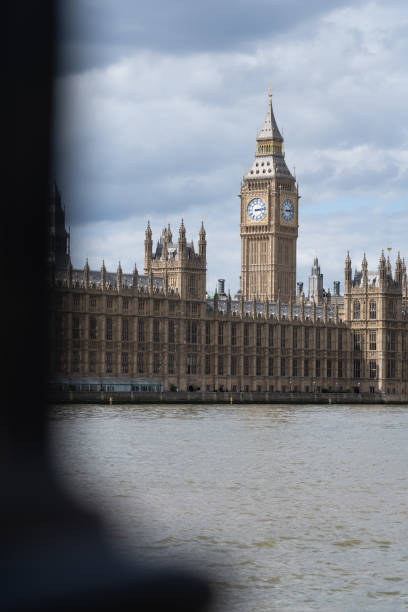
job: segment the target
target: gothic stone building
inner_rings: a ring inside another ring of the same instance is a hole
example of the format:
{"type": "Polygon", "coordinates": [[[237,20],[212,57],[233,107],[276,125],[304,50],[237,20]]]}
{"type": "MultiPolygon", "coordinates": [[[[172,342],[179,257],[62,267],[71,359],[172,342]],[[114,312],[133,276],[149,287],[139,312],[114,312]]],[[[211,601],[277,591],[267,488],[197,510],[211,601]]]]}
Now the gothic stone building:
{"type": "MultiPolygon", "coordinates": [[[[206,233],[202,223],[196,251],[193,242],[187,242],[183,220],[175,242],[169,226],[163,230],[154,253],[150,223],[146,228],[144,274],[139,274],[136,265],[132,274],[124,274],[119,263],[117,272],[108,272],[103,262],[100,270],[90,270],[87,261],[83,269],[73,269],[69,255],[67,235],[52,241],[60,251],[50,255],[52,285],[51,325],[52,379],[53,385],[73,387],[81,385],[94,390],[124,388],[135,390],[154,389],[305,392],[332,391],[376,392],[408,396],[408,302],[406,266],[398,254],[394,275],[389,261],[381,254],[377,271],[369,272],[365,255],[360,270],[352,276],[350,256],[345,259],[344,297],[326,295],[322,300],[306,299],[302,290],[296,297],[296,249],[299,195],[296,180],[287,168],[283,150],[283,139],[276,124],[270,94],[264,123],[257,137],[255,159],[241,186],[240,227],[242,245],[241,288],[237,299],[216,294],[211,298],[206,297],[206,233]]],[[[51,200],[54,211],[61,206],[58,192],[54,188],[51,200]]]]}

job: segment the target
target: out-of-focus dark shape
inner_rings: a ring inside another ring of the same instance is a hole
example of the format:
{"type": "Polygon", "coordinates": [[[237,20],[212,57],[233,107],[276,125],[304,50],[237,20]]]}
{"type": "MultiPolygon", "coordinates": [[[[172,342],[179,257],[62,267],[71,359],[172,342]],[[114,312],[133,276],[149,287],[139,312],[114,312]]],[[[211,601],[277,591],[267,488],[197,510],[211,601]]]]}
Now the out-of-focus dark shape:
{"type": "Polygon", "coordinates": [[[48,254],[47,233],[47,205],[50,182],[50,149],[52,118],[52,84],[54,49],[54,2],[47,0],[36,2],[14,0],[6,3],[6,16],[3,20],[6,64],[6,116],[9,138],[3,147],[7,159],[6,184],[8,199],[3,199],[3,266],[3,306],[8,310],[3,329],[2,351],[6,361],[2,373],[11,397],[2,396],[0,436],[0,466],[1,488],[0,521],[0,610],[7,610],[116,610],[202,610],[209,602],[209,587],[202,578],[180,570],[139,567],[114,555],[109,546],[98,518],[78,507],[59,486],[49,459],[45,399],[48,354],[47,333],[47,298],[45,273],[48,254]]]}

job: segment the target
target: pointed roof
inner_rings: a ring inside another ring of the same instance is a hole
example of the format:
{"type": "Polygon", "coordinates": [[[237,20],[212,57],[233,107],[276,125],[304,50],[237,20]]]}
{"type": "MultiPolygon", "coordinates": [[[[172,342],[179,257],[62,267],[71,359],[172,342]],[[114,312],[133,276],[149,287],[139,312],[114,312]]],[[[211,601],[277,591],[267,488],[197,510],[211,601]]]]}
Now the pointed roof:
{"type": "Polygon", "coordinates": [[[276,122],[273,111],[272,100],[272,94],[273,93],[269,92],[269,96],[267,110],[263,125],[259,132],[257,136],[257,140],[273,140],[283,142],[283,139],[276,122]]]}

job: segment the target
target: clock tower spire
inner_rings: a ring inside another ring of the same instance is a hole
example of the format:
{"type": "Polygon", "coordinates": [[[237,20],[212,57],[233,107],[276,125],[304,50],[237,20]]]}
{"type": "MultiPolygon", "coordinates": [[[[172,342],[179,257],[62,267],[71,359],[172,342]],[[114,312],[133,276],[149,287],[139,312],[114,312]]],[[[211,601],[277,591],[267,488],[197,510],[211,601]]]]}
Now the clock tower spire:
{"type": "Polygon", "coordinates": [[[286,165],[283,147],[283,138],[279,130],[273,111],[271,90],[269,90],[267,110],[263,125],[257,135],[255,156],[250,170],[244,175],[240,194],[241,206],[240,231],[241,239],[241,290],[245,300],[256,298],[262,300],[266,299],[287,301],[296,296],[296,244],[298,233],[298,192],[295,178],[286,165]]]}

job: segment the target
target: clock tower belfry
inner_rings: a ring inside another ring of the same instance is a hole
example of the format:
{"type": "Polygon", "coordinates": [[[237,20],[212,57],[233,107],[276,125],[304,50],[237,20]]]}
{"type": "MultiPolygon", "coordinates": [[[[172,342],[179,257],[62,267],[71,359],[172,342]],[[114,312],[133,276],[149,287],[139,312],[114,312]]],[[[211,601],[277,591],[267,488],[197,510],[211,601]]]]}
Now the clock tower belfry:
{"type": "Polygon", "coordinates": [[[269,94],[267,112],[263,125],[257,136],[255,158],[250,170],[243,178],[240,196],[241,203],[240,224],[241,246],[241,292],[246,301],[254,298],[287,301],[296,296],[296,244],[298,233],[298,203],[299,197],[296,179],[287,168],[283,147],[283,139],[277,125],[273,112],[271,91],[269,94]]]}

